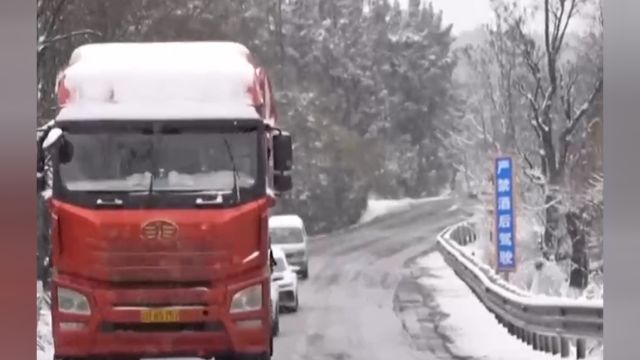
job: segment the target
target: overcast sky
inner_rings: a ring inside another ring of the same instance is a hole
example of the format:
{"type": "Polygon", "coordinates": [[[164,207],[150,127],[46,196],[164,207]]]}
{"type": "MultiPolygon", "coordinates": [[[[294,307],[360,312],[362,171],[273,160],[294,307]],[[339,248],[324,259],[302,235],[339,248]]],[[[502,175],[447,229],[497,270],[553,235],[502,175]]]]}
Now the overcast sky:
{"type": "MultiPolygon", "coordinates": [[[[492,18],[492,14],[490,4],[490,0],[431,0],[435,10],[443,10],[443,20],[444,24],[453,24],[453,31],[455,35],[465,31],[472,30],[483,24],[491,22],[492,18]]],[[[580,21],[579,26],[569,26],[575,30],[582,29],[586,25],[584,21],[580,21]]],[[[542,0],[520,0],[522,4],[526,3],[537,2],[542,3],[542,0]]],[[[542,31],[542,24],[538,19],[535,28],[542,31]]],[[[409,0],[399,0],[402,6],[407,6],[409,0]]],[[[427,2],[430,0],[422,0],[427,2]]]]}

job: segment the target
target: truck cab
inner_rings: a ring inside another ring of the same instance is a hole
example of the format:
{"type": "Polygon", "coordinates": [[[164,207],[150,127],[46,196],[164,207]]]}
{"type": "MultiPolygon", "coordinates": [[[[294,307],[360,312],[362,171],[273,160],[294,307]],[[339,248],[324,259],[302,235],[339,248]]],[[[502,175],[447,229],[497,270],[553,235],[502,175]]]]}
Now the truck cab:
{"type": "Polygon", "coordinates": [[[51,190],[48,202],[51,217],[52,279],[52,321],[56,359],[120,357],[130,358],[183,356],[223,359],[267,359],[273,352],[268,216],[278,194],[292,188],[290,174],[292,158],[291,136],[276,126],[276,113],[268,78],[242,44],[219,42],[181,43],[130,43],[85,45],[75,50],[59,81],[57,90],[61,109],[39,144],[39,171],[44,174],[38,187],[51,190]]]}

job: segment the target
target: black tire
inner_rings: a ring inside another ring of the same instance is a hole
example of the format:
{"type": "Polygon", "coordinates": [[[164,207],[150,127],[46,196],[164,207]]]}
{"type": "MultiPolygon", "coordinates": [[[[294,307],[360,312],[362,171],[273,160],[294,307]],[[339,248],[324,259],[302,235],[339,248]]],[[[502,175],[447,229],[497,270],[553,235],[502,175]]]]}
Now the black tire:
{"type": "Polygon", "coordinates": [[[274,338],[273,334],[270,338],[269,347],[269,357],[270,359],[273,355],[274,351],[274,338]]]}
{"type": "Polygon", "coordinates": [[[136,357],[112,356],[90,356],[88,357],[54,357],[54,360],[139,360],[142,358],[136,357]]]}
{"type": "Polygon", "coordinates": [[[294,305],[291,308],[291,312],[295,313],[296,312],[298,311],[299,307],[299,296],[297,291],[296,294],[294,305]]]}
{"type": "Polygon", "coordinates": [[[240,357],[232,355],[226,355],[222,356],[217,356],[213,358],[216,360],[236,360],[240,359],[240,357]]]}
{"type": "Polygon", "coordinates": [[[309,273],[308,266],[301,270],[300,275],[301,279],[306,280],[309,278],[309,273]]]}
{"type": "Polygon", "coordinates": [[[279,310],[276,314],[272,328],[272,331],[273,337],[277,337],[278,336],[280,331],[279,316],[279,310]]]}
{"type": "Polygon", "coordinates": [[[263,354],[255,355],[228,355],[220,357],[214,357],[215,360],[270,360],[271,358],[271,354],[267,353],[263,354]]]}

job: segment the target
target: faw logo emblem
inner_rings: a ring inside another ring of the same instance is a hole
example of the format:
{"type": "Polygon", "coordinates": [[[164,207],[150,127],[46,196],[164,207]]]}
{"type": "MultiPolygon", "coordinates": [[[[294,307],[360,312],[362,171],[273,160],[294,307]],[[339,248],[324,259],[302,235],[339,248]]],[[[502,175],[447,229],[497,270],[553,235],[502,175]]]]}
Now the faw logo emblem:
{"type": "Polygon", "coordinates": [[[167,240],[172,239],[176,237],[178,232],[178,227],[175,223],[165,220],[153,220],[144,224],[141,229],[141,235],[143,239],[148,240],[167,240]]]}

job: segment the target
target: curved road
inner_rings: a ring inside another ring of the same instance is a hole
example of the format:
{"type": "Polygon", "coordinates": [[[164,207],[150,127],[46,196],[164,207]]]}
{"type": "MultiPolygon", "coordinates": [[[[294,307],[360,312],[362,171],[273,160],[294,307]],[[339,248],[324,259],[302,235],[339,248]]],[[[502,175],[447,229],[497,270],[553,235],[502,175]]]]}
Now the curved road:
{"type": "Polygon", "coordinates": [[[457,359],[447,350],[444,336],[437,333],[437,312],[429,308],[429,294],[415,283],[416,274],[412,274],[410,263],[413,258],[432,249],[439,231],[463,218],[466,214],[456,206],[458,199],[435,200],[415,206],[410,211],[387,216],[380,220],[327,237],[312,240],[310,247],[310,279],[300,282],[300,310],[294,314],[281,314],[281,332],[275,343],[273,360],[325,360],[362,360],[457,359]]]}

